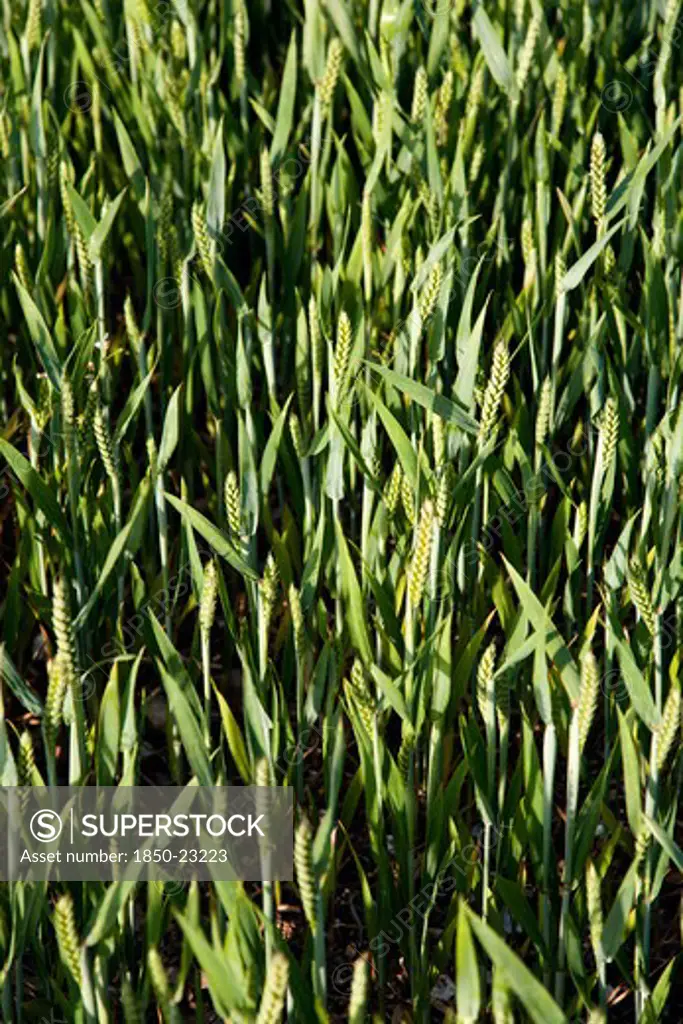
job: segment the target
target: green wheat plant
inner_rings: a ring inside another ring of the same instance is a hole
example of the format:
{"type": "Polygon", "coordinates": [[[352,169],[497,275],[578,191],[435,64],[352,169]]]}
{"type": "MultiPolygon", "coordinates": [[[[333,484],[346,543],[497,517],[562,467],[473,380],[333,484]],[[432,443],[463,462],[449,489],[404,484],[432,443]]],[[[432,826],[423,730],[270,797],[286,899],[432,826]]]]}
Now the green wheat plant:
{"type": "Polygon", "coordinates": [[[77,1024],[413,1022],[678,1024],[683,997],[680,948],[683,592],[683,97],[679,2],[396,0],[173,0],[2,0],[0,57],[0,786],[254,785],[290,789],[294,797],[293,878],[270,880],[270,848],[260,847],[262,880],[197,883],[0,882],[0,1018],[9,1024],[64,1020],[77,1024]]]}

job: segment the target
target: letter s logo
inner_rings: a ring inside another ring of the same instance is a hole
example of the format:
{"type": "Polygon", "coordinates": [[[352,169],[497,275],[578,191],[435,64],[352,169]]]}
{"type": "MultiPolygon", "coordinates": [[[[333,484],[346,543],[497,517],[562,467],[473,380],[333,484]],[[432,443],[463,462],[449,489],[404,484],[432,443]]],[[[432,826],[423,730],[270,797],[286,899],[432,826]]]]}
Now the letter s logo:
{"type": "Polygon", "coordinates": [[[44,843],[53,841],[58,838],[61,833],[63,827],[63,823],[59,814],[53,810],[42,810],[35,813],[30,820],[30,830],[35,839],[44,843]]]}

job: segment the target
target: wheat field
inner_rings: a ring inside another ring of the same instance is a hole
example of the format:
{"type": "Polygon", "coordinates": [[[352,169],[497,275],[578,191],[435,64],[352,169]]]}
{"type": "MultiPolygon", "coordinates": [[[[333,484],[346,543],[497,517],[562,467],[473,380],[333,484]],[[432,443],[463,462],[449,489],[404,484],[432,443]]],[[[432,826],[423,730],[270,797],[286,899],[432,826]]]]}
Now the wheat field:
{"type": "Polygon", "coordinates": [[[0,882],[0,1018],[8,1024],[367,1022],[678,1024],[682,1015],[683,866],[681,672],[683,641],[683,135],[682,15],[679,0],[558,0],[194,0],[2,0],[0,42],[0,555],[0,786],[251,785],[293,788],[295,878],[274,882],[0,882]]]}

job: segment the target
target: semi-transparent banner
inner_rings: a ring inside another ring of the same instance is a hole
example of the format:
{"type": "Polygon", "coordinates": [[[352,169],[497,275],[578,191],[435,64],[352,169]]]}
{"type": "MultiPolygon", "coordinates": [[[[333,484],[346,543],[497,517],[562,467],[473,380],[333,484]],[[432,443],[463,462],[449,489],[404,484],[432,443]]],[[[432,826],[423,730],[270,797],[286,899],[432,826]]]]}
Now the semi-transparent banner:
{"type": "Polygon", "coordinates": [[[180,787],[0,787],[0,881],[61,880],[71,881],[110,880],[293,880],[293,803],[291,787],[180,787]]]}

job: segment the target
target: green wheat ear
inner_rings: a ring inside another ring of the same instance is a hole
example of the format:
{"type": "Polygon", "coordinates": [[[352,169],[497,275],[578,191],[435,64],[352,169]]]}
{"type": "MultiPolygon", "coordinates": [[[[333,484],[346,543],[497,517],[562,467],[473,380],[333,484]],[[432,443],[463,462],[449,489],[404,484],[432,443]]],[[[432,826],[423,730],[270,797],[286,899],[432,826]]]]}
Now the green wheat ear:
{"type": "Polygon", "coordinates": [[[656,619],[648,586],[646,574],[638,556],[634,554],[629,562],[627,575],[630,595],[639,615],[651,636],[654,636],[656,628],[656,619]]]}
{"type": "Polygon", "coordinates": [[[498,412],[509,376],[510,370],[510,361],[507,346],[504,341],[499,341],[496,345],[494,350],[490,377],[485,388],[480,419],[479,439],[479,446],[483,447],[489,438],[496,423],[498,412]]]}
{"type": "Polygon", "coordinates": [[[63,664],[62,659],[58,656],[48,661],[48,685],[45,705],[44,724],[47,749],[53,753],[56,736],[61,723],[64,700],[69,682],[68,673],[63,664]]]}
{"type": "Polygon", "coordinates": [[[308,323],[310,335],[310,339],[313,376],[320,378],[322,371],[322,365],[324,350],[321,335],[318,317],[317,304],[315,296],[311,295],[309,299],[308,308],[308,323]]]}
{"type": "Polygon", "coordinates": [[[636,869],[641,865],[649,848],[651,839],[651,834],[648,826],[644,822],[640,827],[636,839],[634,849],[634,865],[636,869]]]}
{"type": "Polygon", "coordinates": [[[25,32],[27,45],[29,52],[40,47],[42,30],[42,0],[29,0],[29,4],[25,32]]]}
{"type": "Polygon", "coordinates": [[[208,277],[212,278],[213,266],[212,248],[204,211],[201,203],[195,202],[192,207],[191,217],[193,232],[200,258],[201,263],[208,277]]]}
{"type": "Polygon", "coordinates": [[[413,488],[410,480],[407,475],[403,472],[400,482],[400,493],[401,501],[405,516],[409,524],[413,527],[415,519],[414,497],[413,488]]]}
{"type": "Polygon", "coordinates": [[[225,484],[225,505],[226,509],[228,526],[233,540],[238,540],[241,536],[242,529],[241,516],[241,498],[238,480],[235,472],[232,470],[227,473],[225,484]]]}
{"type": "Polygon", "coordinates": [[[560,133],[565,114],[567,95],[567,76],[562,64],[558,64],[558,69],[553,94],[551,118],[551,132],[553,136],[558,137],[560,133]]]}
{"type": "Polygon", "coordinates": [[[280,1021],[284,1006],[287,989],[289,972],[289,963],[285,955],[278,952],[273,955],[266,976],[265,984],[258,1015],[257,1024],[276,1024],[280,1021]]]}
{"type": "Polygon", "coordinates": [[[294,584],[291,584],[289,590],[289,603],[296,655],[300,660],[303,655],[305,647],[305,627],[300,594],[294,584]]]}
{"type": "Polygon", "coordinates": [[[659,727],[657,753],[657,771],[661,773],[677,738],[679,725],[681,718],[681,690],[679,681],[673,679],[662,714],[662,720],[659,727]]]}
{"type": "Polygon", "coordinates": [[[552,397],[552,383],[550,377],[546,377],[542,386],[539,402],[539,406],[536,423],[536,434],[535,438],[536,444],[539,448],[544,444],[548,436],[550,428],[551,403],[552,397]]]}
{"type": "Polygon", "coordinates": [[[397,756],[397,766],[400,774],[404,781],[408,781],[410,768],[410,758],[415,748],[415,735],[412,727],[409,723],[403,722],[401,732],[401,742],[397,756]]]}
{"type": "Polygon", "coordinates": [[[110,433],[99,400],[95,407],[93,425],[96,444],[103,465],[106,473],[114,486],[118,486],[119,482],[117,458],[113,446],[110,433]]]}
{"type": "Polygon", "coordinates": [[[600,132],[596,132],[593,138],[591,146],[590,169],[591,201],[591,206],[593,218],[598,229],[602,229],[606,208],[607,197],[605,180],[606,152],[605,140],[600,132]]]}
{"type": "Polygon", "coordinates": [[[245,34],[245,19],[243,5],[243,0],[236,0],[234,8],[233,33],[233,43],[235,70],[235,78],[238,85],[240,85],[245,81],[246,75],[245,34]]]}
{"type": "Polygon", "coordinates": [[[431,554],[433,533],[434,508],[431,499],[426,499],[423,503],[416,532],[412,563],[410,569],[408,585],[409,600],[414,609],[418,607],[424,594],[431,554]]]}
{"type": "Polygon", "coordinates": [[[210,633],[215,619],[218,589],[218,583],[216,566],[213,559],[206,564],[204,569],[199,618],[201,631],[206,634],[210,633]]]}
{"type": "Polygon", "coordinates": [[[127,295],[124,304],[124,318],[127,336],[130,343],[135,353],[139,351],[142,338],[141,333],[138,327],[133,305],[130,295],[127,295]]]}
{"type": "Polygon", "coordinates": [[[580,549],[587,532],[588,522],[588,510],[586,501],[582,500],[577,508],[575,521],[574,538],[576,544],[577,550],[580,549]]]}
{"type": "Polygon", "coordinates": [[[396,461],[384,489],[383,497],[387,512],[388,517],[391,519],[395,515],[401,495],[402,475],[402,469],[400,463],[396,461]]]}
{"type": "Polygon", "coordinates": [[[317,919],[316,912],[316,887],[312,856],[313,830],[309,821],[304,815],[295,833],[294,860],[298,885],[305,915],[311,929],[315,932],[317,919]]]}
{"type": "Polygon", "coordinates": [[[484,160],[485,152],[485,148],[483,142],[479,141],[477,144],[473,153],[469,171],[468,174],[468,181],[472,184],[477,181],[484,160]]]}
{"type": "Polygon", "coordinates": [[[268,613],[268,620],[269,622],[277,597],[278,586],[279,580],[279,574],[276,562],[272,552],[269,552],[265,564],[263,576],[260,582],[260,593],[264,608],[268,613]]]}
{"type": "Polygon", "coordinates": [[[419,309],[422,324],[426,325],[430,319],[436,305],[441,287],[442,279],[442,273],[441,264],[437,262],[431,269],[427,282],[423,289],[420,299],[419,309]]]}
{"type": "Polygon", "coordinates": [[[525,39],[519,58],[516,74],[516,82],[518,93],[523,93],[528,78],[539,34],[541,22],[541,17],[539,13],[535,13],[529,25],[525,39]]]}
{"type": "Polygon", "coordinates": [[[428,84],[427,73],[424,67],[420,66],[416,73],[413,88],[413,93],[411,109],[411,121],[415,124],[420,124],[423,120],[428,97],[428,84]]]}
{"type": "Polygon", "coordinates": [[[75,443],[75,405],[73,391],[71,383],[65,373],[62,375],[60,399],[64,447],[67,457],[74,453],[75,443]]]}
{"type": "Polygon", "coordinates": [[[32,737],[28,730],[24,730],[21,734],[19,742],[17,762],[18,786],[29,786],[40,785],[40,775],[36,767],[35,756],[32,737]]]}
{"type": "Polygon", "coordinates": [[[67,226],[68,235],[73,239],[74,233],[74,215],[67,187],[68,182],[73,185],[75,176],[72,164],[65,159],[60,159],[58,171],[58,182],[60,197],[62,203],[64,216],[67,226]]]}
{"type": "Polygon", "coordinates": [[[80,949],[80,942],[75,921],[73,901],[70,894],[65,894],[58,899],[55,905],[53,921],[58,943],[60,954],[62,961],[72,976],[77,986],[81,984],[80,949]]]}
{"type": "Polygon", "coordinates": [[[84,292],[89,295],[92,291],[93,285],[93,266],[88,247],[80,227],[74,218],[75,242],[78,261],[84,292]]]}
{"type": "Polygon", "coordinates": [[[602,959],[603,914],[600,887],[600,879],[596,868],[592,860],[588,860],[586,868],[586,895],[590,935],[596,961],[602,959]]]}
{"type": "Polygon", "coordinates": [[[346,382],[346,378],[349,367],[352,345],[352,332],[351,323],[346,311],[342,310],[339,318],[333,368],[333,372],[335,391],[335,399],[337,403],[341,400],[346,382]]]}
{"type": "Polygon", "coordinates": [[[268,218],[272,217],[274,212],[274,196],[272,172],[270,157],[268,150],[264,148],[261,150],[260,161],[261,193],[261,201],[265,217],[268,218]]]}
{"type": "Polygon", "coordinates": [[[492,706],[495,702],[495,688],[494,675],[496,655],[496,643],[491,641],[480,660],[477,673],[477,697],[480,714],[485,722],[489,721],[492,710],[492,706]]]}
{"type": "Polygon", "coordinates": [[[290,434],[295,453],[299,459],[305,455],[301,425],[299,418],[294,412],[290,412],[288,419],[290,434]]]}
{"type": "Polygon", "coordinates": [[[343,59],[343,47],[341,41],[335,37],[331,42],[328,51],[326,67],[320,86],[320,99],[323,117],[329,113],[340,72],[343,59]]]}
{"type": "Polygon", "coordinates": [[[598,665],[592,651],[588,650],[583,657],[581,667],[581,681],[578,708],[579,742],[579,749],[582,751],[592,724],[598,700],[600,679],[598,665]]]}
{"type": "Polygon", "coordinates": [[[616,455],[619,436],[619,416],[618,407],[615,399],[610,396],[605,403],[600,426],[600,438],[602,445],[603,473],[605,477],[611,468],[616,455]]]}
{"type": "Polygon", "coordinates": [[[528,273],[532,270],[535,264],[535,248],[533,226],[533,221],[531,217],[525,217],[522,224],[521,235],[521,244],[523,261],[528,273]]]}
{"type": "Polygon", "coordinates": [[[454,85],[454,78],[453,71],[449,68],[445,74],[441,85],[438,91],[434,119],[438,145],[443,147],[447,144],[454,85]]]}
{"type": "Polygon", "coordinates": [[[435,503],[435,516],[437,522],[442,529],[446,527],[455,483],[455,469],[451,463],[447,463],[443,468],[439,477],[437,492],[435,503]]]}
{"type": "Polygon", "coordinates": [[[65,685],[71,685],[76,680],[75,653],[71,615],[67,590],[64,578],[60,578],[55,581],[53,588],[52,619],[57,648],[57,657],[66,681],[65,685]]]}
{"type": "Polygon", "coordinates": [[[373,735],[376,707],[366,681],[365,671],[361,662],[356,658],[353,663],[349,680],[345,681],[344,688],[347,699],[356,709],[368,735],[373,735]]]}

